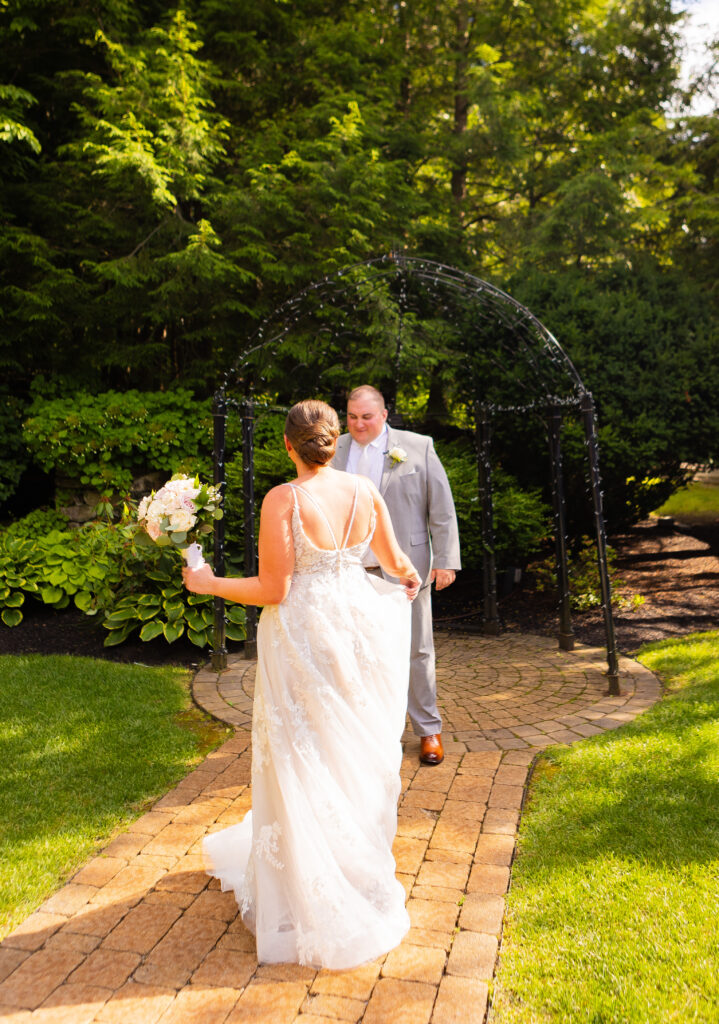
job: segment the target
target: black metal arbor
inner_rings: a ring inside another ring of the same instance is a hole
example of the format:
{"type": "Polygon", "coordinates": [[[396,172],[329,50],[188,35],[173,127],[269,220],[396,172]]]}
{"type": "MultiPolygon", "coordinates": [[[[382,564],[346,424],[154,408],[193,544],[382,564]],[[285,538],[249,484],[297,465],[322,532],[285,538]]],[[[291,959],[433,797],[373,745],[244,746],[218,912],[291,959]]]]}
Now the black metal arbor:
{"type": "MultiPolygon", "coordinates": [[[[546,433],[550,460],[557,576],[559,587],[559,647],[570,651],[574,641],[571,622],[561,438],[564,416],[579,415],[583,424],[596,539],[607,650],[609,693],[619,694],[618,664],[611,598],[594,401],[571,361],[556,339],[529,310],[503,291],[469,273],[428,260],[394,253],[341,269],[300,291],[261,322],[214,396],[214,481],[224,492],[227,415],[233,408],[241,414],[245,574],[256,573],[254,477],[254,434],[256,413],[263,409],[284,410],[302,397],[320,397],[341,405],[349,383],[374,382],[383,388],[391,415],[426,413],[439,393],[448,394],[461,426],[473,429],[477,453],[478,493],[483,552],[483,631],[492,635],[499,632],[493,523],[492,436],[498,420],[518,416],[546,433]]],[[[224,601],[215,598],[215,636],[212,663],[218,670],[226,665],[224,601]]],[[[220,520],[214,538],[215,572],[225,575],[225,527],[220,520]]],[[[256,610],[248,607],[246,655],[255,656],[256,610]]]]}

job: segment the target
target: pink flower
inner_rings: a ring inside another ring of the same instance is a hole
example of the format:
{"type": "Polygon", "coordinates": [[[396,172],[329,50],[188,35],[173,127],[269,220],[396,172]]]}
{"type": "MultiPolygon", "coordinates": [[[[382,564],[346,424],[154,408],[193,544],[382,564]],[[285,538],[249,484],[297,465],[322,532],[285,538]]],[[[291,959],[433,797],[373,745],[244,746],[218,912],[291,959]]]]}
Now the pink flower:
{"type": "Polygon", "coordinates": [[[148,521],[146,527],[147,532],[150,537],[155,541],[158,539],[162,532],[159,526],[156,522],[152,521],[148,521]]]}

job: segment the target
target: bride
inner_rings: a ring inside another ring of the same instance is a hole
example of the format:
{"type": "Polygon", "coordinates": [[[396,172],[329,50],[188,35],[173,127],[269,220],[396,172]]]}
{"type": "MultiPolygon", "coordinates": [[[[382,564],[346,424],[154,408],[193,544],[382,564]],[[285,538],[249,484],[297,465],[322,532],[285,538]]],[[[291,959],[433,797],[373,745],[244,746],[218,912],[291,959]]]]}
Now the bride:
{"type": "Polygon", "coordinates": [[[397,544],[383,499],[370,480],[330,469],[340,428],[336,412],[323,402],[308,400],[293,406],[285,423],[285,447],[297,471],[296,482],[273,488],[264,499],[260,521],[258,577],[216,578],[209,567],[183,571],[188,590],[264,607],[258,630],[258,657],[252,727],[252,809],[241,823],[206,837],[203,848],[223,889],[233,889],[245,924],[255,933],[259,962],[296,962],[318,968],[347,969],[380,956],[398,944],[410,926],[401,885],[396,879],[391,847],[395,833],[401,747],[407,701],[410,634],[410,601],[417,595],[420,576],[397,544]],[[401,587],[368,576],[361,563],[370,543],[384,571],[400,580],[401,587]]]}

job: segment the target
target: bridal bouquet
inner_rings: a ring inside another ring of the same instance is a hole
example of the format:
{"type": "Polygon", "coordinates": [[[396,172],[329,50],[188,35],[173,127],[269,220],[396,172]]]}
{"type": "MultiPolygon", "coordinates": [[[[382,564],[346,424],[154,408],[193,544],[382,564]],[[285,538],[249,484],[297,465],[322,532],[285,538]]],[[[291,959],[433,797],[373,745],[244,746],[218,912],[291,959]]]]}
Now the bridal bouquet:
{"type": "Polygon", "coordinates": [[[200,483],[199,478],[176,474],[157,491],[145,496],[139,504],[137,514],[138,524],[158,546],[173,546],[181,550],[187,565],[194,570],[205,564],[201,547],[197,539],[212,532],[214,521],[222,518],[220,490],[214,486],[200,483]]]}

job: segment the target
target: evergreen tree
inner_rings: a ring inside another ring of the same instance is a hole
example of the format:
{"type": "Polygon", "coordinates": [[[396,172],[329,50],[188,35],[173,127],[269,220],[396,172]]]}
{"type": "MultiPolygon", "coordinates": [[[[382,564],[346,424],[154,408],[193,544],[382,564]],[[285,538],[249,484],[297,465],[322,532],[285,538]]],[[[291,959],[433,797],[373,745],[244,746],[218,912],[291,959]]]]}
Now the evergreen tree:
{"type": "MultiPolygon", "coordinates": [[[[584,322],[581,342],[561,309],[546,300],[552,290],[581,309],[593,288],[600,306],[611,295],[625,309],[634,275],[643,276],[642,295],[654,289],[665,314],[647,331],[645,316],[612,320],[628,353],[646,345],[646,374],[661,366],[641,401],[652,404],[674,358],[682,370],[671,379],[672,404],[659,404],[667,423],[682,424],[682,452],[716,456],[705,428],[708,397],[693,388],[690,416],[674,383],[713,375],[716,364],[717,116],[670,118],[678,104],[679,14],[670,0],[540,0],[532,4],[367,0],[313,0],[298,5],[265,0],[199,0],[169,8],[155,0],[6,0],[0,8],[0,43],[4,57],[0,94],[0,153],[5,181],[0,200],[0,358],[10,424],[32,391],[172,386],[184,382],[206,396],[264,315],[302,287],[339,267],[400,246],[482,276],[524,290],[561,340],[564,327],[593,389],[620,422],[633,416],[631,389],[609,388],[605,356],[611,341],[599,323],[584,322]],[[674,283],[689,274],[699,289],[687,304],[674,283]],[[673,323],[686,317],[681,351],[673,323]]],[[[435,329],[415,336],[418,358],[441,365],[435,329]]],[[[378,336],[381,301],[355,352],[358,366],[378,336]]],[[[436,374],[431,406],[438,411],[453,397],[444,375],[436,374]]],[[[18,478],[19,454],[7,478],[18,478]]],[[[693,88],[711,90],[710,76],[693,88]]]]}

